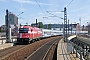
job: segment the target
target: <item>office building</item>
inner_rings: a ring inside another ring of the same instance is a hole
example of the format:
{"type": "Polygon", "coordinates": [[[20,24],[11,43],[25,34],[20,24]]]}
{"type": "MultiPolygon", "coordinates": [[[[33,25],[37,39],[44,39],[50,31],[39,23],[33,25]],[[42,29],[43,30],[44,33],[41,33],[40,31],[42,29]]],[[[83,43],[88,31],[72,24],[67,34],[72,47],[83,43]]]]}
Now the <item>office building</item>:
{"type": "MultiPolygon", "coordinates": [[[[18,18],[15,14],[11,13],[9,13],[8,19],[9,17],[9,22],[7,22],[11,25],[18,25],[18,18]]],[[[6,23],[6,15],[5,17],[5,25],[6,23]]]]}

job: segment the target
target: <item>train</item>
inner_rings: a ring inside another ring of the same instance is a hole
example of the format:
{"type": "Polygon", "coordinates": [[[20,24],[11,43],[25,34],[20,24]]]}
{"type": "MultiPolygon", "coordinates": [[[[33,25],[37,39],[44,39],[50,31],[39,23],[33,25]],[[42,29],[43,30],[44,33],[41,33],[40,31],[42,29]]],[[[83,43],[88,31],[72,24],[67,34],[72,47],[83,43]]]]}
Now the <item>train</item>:
{"type": "Polygon", "coordinates": [[[17,43],[20,43],[18,44],[23,43],[31,43],[37,40],[39,40],[43,38],[51,37],[52,36],[61,35],[61,31],[52,30],[37,28],[39,27],[34,27],[27,25],[22,25],[24,26],[20,26],[18,30],[17,39],[17,43]]]}

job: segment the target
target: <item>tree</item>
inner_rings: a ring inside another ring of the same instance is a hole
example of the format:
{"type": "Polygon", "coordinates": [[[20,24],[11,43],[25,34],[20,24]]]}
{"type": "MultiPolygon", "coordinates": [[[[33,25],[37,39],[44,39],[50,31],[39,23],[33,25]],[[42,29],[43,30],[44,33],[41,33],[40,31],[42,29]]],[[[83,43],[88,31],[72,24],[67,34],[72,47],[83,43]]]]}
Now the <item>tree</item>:
{"type": "Polygon", "coordinates": [[[42,22],[38,22],[38,26],[39,28],[43,28],[43,23],[42,22]]]}
{"type": "Polygon", "coordinates": [[[21,26],[22,26],[21,22],[20,25],[21,26]]]}
{"type": "Polygon", "coordinates": [[[51,24],[48,24],[48,29],[51,29],[51,24]]]}
{"type": "Polygon", "coordinates": [[[33,27],[35,24],[32,23],[31,26],[33,27]]]}

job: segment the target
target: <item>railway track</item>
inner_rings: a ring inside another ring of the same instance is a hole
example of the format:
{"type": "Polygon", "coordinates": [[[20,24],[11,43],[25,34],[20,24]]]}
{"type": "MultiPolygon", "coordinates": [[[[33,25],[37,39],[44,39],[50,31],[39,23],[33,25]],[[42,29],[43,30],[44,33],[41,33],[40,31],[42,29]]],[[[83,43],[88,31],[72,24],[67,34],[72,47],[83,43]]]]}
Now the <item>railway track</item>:
{"type": "Polygon", "coordinates": [[[26,46],[27,45],[17,45],[15,46],[1,50],[0,51],[0,60],[3,59],[12,54],[18,50],[26,46]]]}
{"type": "MultiPolygon", "coordinates": [[[[11,47],[7,49],[3,50],[0,51],[0,60],[24,60],[30,55],[34,52],[40,47],[53,39],[58,38],[60,38],[60,36],[56,36],[58,37],[53,37],[45,39],[35,42],[31,44],[25,45],[19,45],[11,47]]],[[[49,43],[47,46],[50,45],[49,43]]],[[[36,60],[37,60],[37,59],[36,58],[36,60]]]]}
{"type": "Polygon", "coordinates": [[[58,56],[54,55],[55,53],[58,54],[56,53],[57,51],[58,50],[55,51],[56,48],[57,50],[57,43],[58,45],[59,40],[57,39],[58,40],[54,42],[47,51],[42,60],[58,60],[56,58],[58,56]],[[54,59],[54,58],[55,58],[55,59],[54,59]]]}
{"type": "Polygon", "coordinates": [[[34,52],[25,59],[26,60],[52,60],[53,58],[54,53],[56,46],[60,39],[61,38],[56,38],[46,43],[40,47],[34,52]]]}

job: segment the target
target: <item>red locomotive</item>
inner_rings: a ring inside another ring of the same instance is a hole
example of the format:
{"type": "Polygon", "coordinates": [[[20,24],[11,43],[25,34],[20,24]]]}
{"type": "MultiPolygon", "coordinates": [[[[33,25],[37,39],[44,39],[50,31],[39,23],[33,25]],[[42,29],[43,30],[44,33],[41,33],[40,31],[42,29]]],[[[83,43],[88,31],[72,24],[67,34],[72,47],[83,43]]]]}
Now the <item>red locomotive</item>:
{"type": "Polygon", "coordinates": [[[18,31],[17,42],[18,43],[28,43],[32,42],[37,39],[41,37],[42,37],[42,30],[36,27],[33,27],[26,25],[22,26],[20,26],[18,31]]]}

